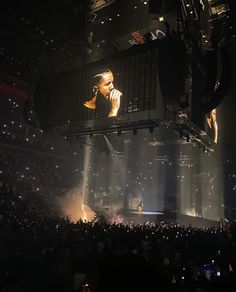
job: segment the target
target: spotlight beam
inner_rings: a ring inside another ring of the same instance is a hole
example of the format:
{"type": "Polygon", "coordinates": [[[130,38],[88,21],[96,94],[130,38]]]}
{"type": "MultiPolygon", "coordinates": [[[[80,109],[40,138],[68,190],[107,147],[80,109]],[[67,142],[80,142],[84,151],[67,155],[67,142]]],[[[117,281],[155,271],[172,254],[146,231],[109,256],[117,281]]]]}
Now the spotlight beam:
{"type": "Polygon", "coordinates": [[[118,156],[127,157],[120,152],[116,151],[115,150],[113,146],[106,135],[104,134],[103,136],[107,144],[109,150],[111,154],[120,155],[118,156]]]}

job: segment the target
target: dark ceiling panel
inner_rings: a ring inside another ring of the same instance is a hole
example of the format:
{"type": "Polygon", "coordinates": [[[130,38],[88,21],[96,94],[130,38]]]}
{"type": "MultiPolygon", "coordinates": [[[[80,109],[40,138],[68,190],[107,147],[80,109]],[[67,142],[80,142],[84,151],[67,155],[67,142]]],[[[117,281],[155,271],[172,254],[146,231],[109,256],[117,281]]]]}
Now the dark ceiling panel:
{"type": "MultiPolygon", "coordinates": [[[[115,53],[120,50],[126,49],[128,46],[119,44],[127,41],[132,32],[138,31],[144,34],[147,29],[153,30],[160,28],[163,32],[163,24],[158,23],[158,15],[154,16],[149,13],[148,1],[138,0],[52,0],[48,1],[34,0],[9,0],[1,3],[0,18],[0,36],[1,40],[0,51],[0,62],[2,70],[12,71],[12,74],[22,74],[24,79],[32,79],[32,73],[37,75],[43,70],[52,73],[63,72],[77,67],[86,62],[91,62],[115,53]]],[[[176,24],[176,17],[172,18],[176,24]]],[[[167,19],[170,24],[171,20],[167,19]]]]}
{"type": "Polygon", "coordinates": [[[89,1],[85,0],[76,1],[72,0],[64,0],[58,1],[52,0],[47,2],[43,1],[37,1],[20,0],[16,1],[9,1],[1,6],[0,19],[1,30],[0,34],[1,40],[0,56],[2,66],[14,67],[14,62],[16,66],[20,64],[25,67],[29,67],[29,71],[36,71],[41,70],[41,61],[47,58],[51,68],[64,67],[59,65],[63,64],[68,66],[68,63],[78,59],[84,59],[83,48],[87,38],[87,30],[89,7],[88,5],[89,1]]]}

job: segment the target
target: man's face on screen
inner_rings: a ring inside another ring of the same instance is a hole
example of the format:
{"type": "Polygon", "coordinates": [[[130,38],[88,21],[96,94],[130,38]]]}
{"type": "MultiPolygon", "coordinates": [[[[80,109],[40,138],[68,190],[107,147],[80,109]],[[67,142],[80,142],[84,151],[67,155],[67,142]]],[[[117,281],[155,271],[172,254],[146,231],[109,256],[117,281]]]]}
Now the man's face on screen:
{"type": "Polygon", "coordinates": [[[105,72],[107,73],[103,73],[101,82],[99,83],[98,88],[101,94],[107,98],[108,98],[108,96],[110,92],[110,91],[114,89],[114,85],[113,84],[114,80],[112,72],[105,72]]]}

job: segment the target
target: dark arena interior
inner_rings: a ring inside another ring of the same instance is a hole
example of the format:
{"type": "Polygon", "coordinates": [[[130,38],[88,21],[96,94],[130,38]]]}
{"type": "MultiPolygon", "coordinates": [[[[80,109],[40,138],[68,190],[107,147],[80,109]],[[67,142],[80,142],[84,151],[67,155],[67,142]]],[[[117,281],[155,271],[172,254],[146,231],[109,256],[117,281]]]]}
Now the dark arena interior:
{"type": "Polygon", "coordinates": [[[0,213],[0,292],[119,292],[124,291],[195,292],[236,291],[236,140],[235,128],[236,62],[235,51],[236,47],[235,0],[53,0],[49,1],[9,0],[1,4],[0,15],[0,213]]]}

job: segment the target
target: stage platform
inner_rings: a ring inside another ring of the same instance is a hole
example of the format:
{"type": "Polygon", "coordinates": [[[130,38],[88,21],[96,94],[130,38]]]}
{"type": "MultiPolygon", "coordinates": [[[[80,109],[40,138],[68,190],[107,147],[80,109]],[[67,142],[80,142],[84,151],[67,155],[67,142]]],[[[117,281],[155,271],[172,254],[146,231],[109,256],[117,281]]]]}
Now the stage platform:
{"type": "Polygon", "coordinates": [[[130,115],[123,115],[120,117],[106,118],[74,123],[65,124],[61,126],[55,127],[54,132],[66,137],[72,143],[79,143],[83,144],[86,140],[82,140],[87,137],[102,136],[110,134],[121,135],[121,133],[133,132],[148,129],[153,132],[155,128],[158,129],[158,140],[165,145],[171,140],[177,142],[176,137],[173,135],[177,133],[183,143],[189,143],[195,145],[197,145],[209,153],[214,152],[215,144],[210,136],[194,123],[184,114],[182,112],[174,113],[168,113],[165,119],[148,118],[148,114],[150,116],[155,115],[149,112],[133,113],[131,119],[130,115]]]}
{"type": "Polygon", "coordinates": [[[143,210],[142,212],[139,212],[135,210],[126,210],[128,211],[122,213],[123,221],[124,225],[130,222],[131,221],[135,223],[136,224],[144,224],[148,222],[161,223],[159,222],[168,223],[174,223],[187,226],[199,227],[202,228],[204,227],[208,228],[215,227],[219,227],[220,223],[220,221],[212,220],[200,217],[196,217],[182,214],[178,214],[174,212],[160,212],[154,211],[152,212],[143,210]]]}

